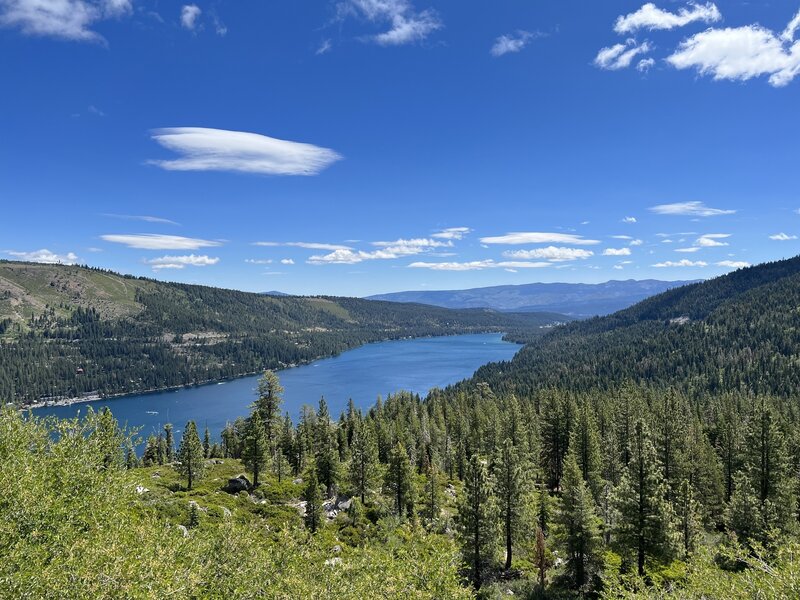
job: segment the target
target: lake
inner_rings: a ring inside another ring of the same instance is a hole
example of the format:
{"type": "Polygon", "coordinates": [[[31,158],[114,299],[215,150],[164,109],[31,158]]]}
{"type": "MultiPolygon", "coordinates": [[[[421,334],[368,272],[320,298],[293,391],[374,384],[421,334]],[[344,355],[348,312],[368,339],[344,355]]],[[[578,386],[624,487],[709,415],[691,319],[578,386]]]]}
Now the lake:
{"type": "MultiPolygon", "coordinates": [[[[511,359],[522,346],[502,340],[502,334],[472,334],[391,341],[368,344],[333,357],[278,372],[284,391],[282,409],[296,420],[303,405],[317,406],[320,398],[325,397],[333,417],[337,419],[351,398],[357,407],[368,410],[380,396],[406,389],[424,396],[431,388],[448,386],[470,376],[484,363],[511,359]]],[[[133,395],[66,406],[46,407],[33,410],[37,416],[54,415],[63,418],[84,414],[89,405],[95,410],[108,405],[121,424],[140,428],[142,437],[161,430],[166,422],[174,423],[178,434],[188,420],[195,420],[201,432],[207,425],[216,439],[227,422],[249,413],[249,406],[255,399],[259,376],[249,376],[218,383],[167,391],[133,395]]]]}

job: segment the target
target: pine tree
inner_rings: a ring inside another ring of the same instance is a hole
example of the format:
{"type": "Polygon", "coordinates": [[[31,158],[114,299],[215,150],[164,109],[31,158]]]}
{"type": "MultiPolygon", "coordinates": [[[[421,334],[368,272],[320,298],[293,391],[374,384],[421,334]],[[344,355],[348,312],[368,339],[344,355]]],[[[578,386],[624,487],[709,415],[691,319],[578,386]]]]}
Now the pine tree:
{"type": "Polygon", "coordinates": [[[642,421],[637,421],[631,441],[630,460],[617,489],[617,507],[619,518],[616,529],[616,542],[622,555],[634,554],[638,575],[645,576],[645,562],[648,557],[665,560],[671,558],[674,548],[672,514],[669,506],[665,499],[666,489],[661,468],[648,430],[642,421]]]}
{"type": "Polygon", "coordinates": [[[366,495],[375,484],[377,479],[378,453],[371,427],[362,423],[357,423],[354,428],[351,446],[350,481],[354,493],[360,498],[363,505],[366,501],[366,495]]]}
{"type": "Polygon", "coordinates": [[[92,411],[88,414],[88,418],[94,422],[94,429],[92,437],[96,442],[101,455],[102,466],[106,469],[119,468],[123,465],[123,454],[124,436],[116,420],[108,407],[104,407],[97,415],[92,411]]]}
{"type": "Polygon", "coordinates": [[[547,578],[547,571],[550,566],[550,562],[547,551],[545,535],[541,528],[537,527],[536,529],[535,542],[535,553],[534,557],[535,563],[538,573],[538,580],[540,589],[544,590],[547,578]]]}
{"type": "Polygon", "coordinates": [[[438,469],[435,463],[431,462],[428,466],[426,473],[425,484],[423,492],[422,504],[423,508],[422,513],[424,517],[428,520],[428,523],[433,524],[437,521],[441,512],[442,500],[441,483],[440,481],[441,477],[438,469]]]}
{"type": "Polygon", "coordinates": [[[497,543],[498,515],[492,480],[488,472],[486,464],[478,455],[473,455],[465,469],[464,488],[458,503],[458,515],[459,537],[465,562],[469,565],[475,590],[481,588],[483,571],[494,558],[497,543]]]}
{"type": "Polygon", "coordinates": [[[413,512],[414,494],[413,483],[414,475],[407,451],[402,443],[398,442],[392,450],[385,479],[386,492],[394,499],[396,513],[402,518],[407,513],[410,517],[413,512]]]}
{"type": "Polygon", "coordinates": [[[203,449],[205,458],[209,458],[210,456],[211,443],[210,432],[206,425],[204,432],[203,444],[203,449]]]}
{"type": "Polygon", "coordinates": [[[578,411],[576,421],[572,428],[569,447],[574,454],[582,476],[586,482],[595,500],[599,501],[604,485],[602,474],[602,462],[600,454],[600,438],[594,413],[588,401],[584,401],[578,411]]]}
{"type": "Polygon", "coordinates": [[[323,501],[315,466],[313,465],[309,468],[306,485],[304,489],[304,498],[306,502],[305,525],[313,534],[321,527],[322,521],[322,507],[323,501]]]}
{"type": "Polygon", "coordinates": [[[267,370],[260,379],[258,385],[258,397],[251,407],[253,412],[262,420],[263,426],[269,449],[269,456],[273,455],[278,439],[278,429],[280,421],[280,408],[282,401],[281,395],[284,390],[280,384],[278,376],[272,370],[267,370]]]}
{"type": "Polygon", "coordinates": [[[193,501],[189,503],[188,509],[188,517],[187,528],[192,529],[198,527],[200,523],[200,517],[198,505],[196,502],[193,501]]]}
{"type": "Polygon", "coordinates": [[[164,426],[165,443],[166,447],[165,460],[167,464],[172,463],[175,459],[175,446],[173,432],[173,425],[169,423],[164,426]]]}
{"type": "Polygon", "coordinates": [[[128,442],[126,449],[125,463],[126,469],[130,470],[138,467],[139,463],[138,458],[132,444],[128,442]]]}
{"type": "Polygon", "coordinates": [[[202,445],[197,430],[196,425],[194,421],[189,421],[185,427],[177,455],[177,459],[179,463],[176,467],[179,473],[187,478],[188,483],[187,488],[191,491],[194,481],[203,477],[205,466],[202,445]]]}
{"type": "Polygon", "coordinates": [[[314,447],[316,470],[319,481],[326,487],[326,496],[331,497],[339,478],[339,468],[338,451],[334,443],[335,438],[331,430],[330,416],[325,399],[321,398],[314,428],[314,447]]]}
{"type": "Polygon", "coordinates": [[[506,553],[505,570],[511,569],[513,548],[522,531],[524,508],[523,500],[526,489],[526,482],[520,458],[517,450],[514,446],[511,438],[506,438],[495,462],[496,495],[499,506],[500,521],[502,527],[506,553]]]}
{"type": "Polygon", "coordinates": [[[253,475],[253,487],[258,487],[260,476],[268,464],[269,454],[268,443],[263,421],[256,413],[253,413],[248,421],[245,433],[244,442],[242,452],[242,460],[247,469],[251,471],[253,475]]]}
{"type": "Polygon", "coordinates": [[[142,463],[145,467],[153,466],[159,464],[158,459],[159,453],[157,437],[151,434],[146,441],[145,449],[143,454],[142,463]]]}
{"type": "Polygon", "coordinates": [[[566,557],[566,570],[574,588],[586,592],[590,587],[591,577],[600,562],[601,541],[600,532],[600,521],[595,512],[594,498],[582,474],[581,469],[576,459],[576,452],[571,449],[565,461],[560,509],[557,513],[557,537],[566,557]]]}
{"type": "Polygon", "coordinates": [[[675,503],[675,509],[683,553],[684,558],[688,558],[693,554],[695,550],[702,531],[700,516],[701,507],[695,499],[692,487],[687,479],[683,479],[679,487],[675,503]]]}
{"type": "Polygon", "coordinates": [[[726,523],[729,529],[734,532],[739,540],[745,544],[762,539],[765,528],[761,504],[749,477],[746,473],[741,472],[734,475],[733,484],[733,491],[726,512],[726,523]]]}
{"type": "Polygon", "coordinates": [[[159,433],[157,437],[156,443],[157,453],[157,462],[159,465],[163,465],[167,462],[166,459],[167,452],[165,439],[163,434],[159,433]]]}
{"type": "Polygon", "coordinates": [[[538,528],[546,535],[548,534],[550,526],[552,511],[552,501],[546,486],[540,485],[536,494],[536,520],[538,528]]]}
{"type": "Polygon", "coordinates": [[[559,393],[555,391],[549,391],[546,396],[542,408],[542,422],[541,426],[542,454],[541,464],[545,471],[547,483],[551,490],[557,490],[560,485],[563,467],[563,460],[566,454],[569,441],[569,411],[567,407],[567,400],[559,393]]]}

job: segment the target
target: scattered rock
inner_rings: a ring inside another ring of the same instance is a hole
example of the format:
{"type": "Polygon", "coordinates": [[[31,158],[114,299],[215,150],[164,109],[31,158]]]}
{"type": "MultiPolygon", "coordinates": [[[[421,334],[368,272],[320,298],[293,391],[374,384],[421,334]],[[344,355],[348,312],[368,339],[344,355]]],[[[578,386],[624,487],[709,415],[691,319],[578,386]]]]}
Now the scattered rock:
{"type": "Polygon", "coordinates": [[[303,479],[301,478],[295,478],[292,483],[295,485],[300,485],[303,483],[303,479]]]}
{"type": "Polygon", "coordinates": [[[178,530],[182,532],[183,538],[188,537],[188,529],[183,525],[177,525],[178,530]]]}
{"type": "Polygon", "coordinates": [[[229,479],[227,485],[223,489],[228,493],[233,494],[237,494],[243,491],[248,493],[252,486],[252,485],[248,478],[244,475],[237,476],[239,477],[229,479]]]}
{"type": "Polygon", "coordinates": [[[351,498],[343,499],[345,498],[337,499],[337,503],[336,508],[340,511],[345,511],[349,510],[352,504],[353,499],[351,498]]]}
{"type": "Polygon", "coordinates": [[[342,560],[341,557],[336,557],[325,560],[324,564],[328,566],[335,566],[341,564],[342,560]]]}
{"type": "Polygon", "coordinates": [[[141,495],[150,491],[149,489],[141,485],[136,485],[136,490],[137,494],[141,495]]]}
{"type": "Polygon", "coordinates": [[[341,552],[341,550],[342,550],[340,545],[336,545],[332,548],[332,552],[337,554],[341,552]]]}
{"type": "Polygon", "coordinates": [[[231,511],[226,507],[222,507],[223,515],[224,518],[230,518],[232,515],[231,511]]]}

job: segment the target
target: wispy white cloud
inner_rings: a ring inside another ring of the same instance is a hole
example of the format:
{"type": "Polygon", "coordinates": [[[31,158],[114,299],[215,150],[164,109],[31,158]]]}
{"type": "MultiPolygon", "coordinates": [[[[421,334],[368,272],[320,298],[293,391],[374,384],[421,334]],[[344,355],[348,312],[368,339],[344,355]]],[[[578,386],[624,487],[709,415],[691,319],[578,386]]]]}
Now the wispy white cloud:
{"type": "Polygon", "coordinates": [[[530,41],[543,35],[537,32],[536,33],[523,30],[519,30],[515,33],[511,34],[505,34],[498,37],[490,50],[491,55],[495,57],[499,57],[509,53],[516,53],[521,51],[528,45],[530,41]]]}
{"type": "Polygon", "coordinates": [[[181,25],[187,30],[194,31],[198,25],[197,21],[203,11],[195,4],[190,4],[182,6],[180,20],[181,18],[181,25]]]}
{"type": "Polygon", "coordinates": [[[627,246],[622,248],[608,248],[604,249],[602,254],[605,256],[627,256],[631,255],[631,250],[627,246]]]}
{"type": "Polygon", "coordinates": [[[605,47],[600,50],[595,58],[594,63],[597,67],[607,70],[618,70],[629,67],[634,59],[641,54],[645,54],[652,49],[651,45],[646,41],[640,44],[634,39],[629,39],[624,43],[619,43],[609,47],[605,47]]]}
{"type": "Polygon", "coordinates": [[[723,17],[716,5],[710,2],[702,5],[691,2],[687,7],[680,8],[676,14],[659,8],[654,3],[647,3],[633,13],[618,17],[614,27],[615,32],[622,34],[629,34],[641,29],[654,30],[669,30],[678,27],[682,27],[694,22],[700,21],[708,23],[718,22],[723,17]]]}
{"type": "Polygon", "coordinates": [[[107,213],[103,213],[102,216],[112,218],[127,220],[141,221],[150,223],[154,223],[176,225],[180,225],[180,224],[172,220],[160,217],[147,215],[131,215],[107,213]]]}
{"type": "Polygon", "coordinates": [[[99,237],[104,241],[114,243],[122,244],[131,248],[151,250],[194,250],[205,247],[214,247],[221,246],[223,242],[212,240],[207,240],[180,236],[156,234],[107,234],[99,237]]]}
{"type": "Polygon", "coordinates": [[[734,214],[737,210],[727,209],[722,209],[707,207],[703,202],[697,201],[691,201],[689,202],[684,202],[665,204],[653,206],[649,210],[657,214],[686,216],[705,217],[734,214]]]}
{"type": "Polygon", "coordinates": [[[789,235],[783,232],[778,233],[769,236],[769,239],[777,241],[784,241],[797,240],[799,236],[795,235],[789,235]]]}
{"type": "Polygon", "coordinates": [[[192,254],[190,255],[171,256],[169,255],[147,260],[146,264],[150,265],[154,271],[166,269],[182,269],[187,266],[198,267],[202,267],[214,265],[218,263],[220,259],[217,257],[210,257],[206,255],[196,255],[192,254]]]}
{"type": "Polygon", "coordinates": [[[431,237],[440,239],[459,240],[463,239],[467,235],[472,232],[472,229],[467,227],[454,227],[441,230],[432,234],[431,237]]]}
{"type": "Polygon", "coordinates": [[[331,40],[326,38],[320,42],[320,44],[317,48],[315,52],[316,55],[320,55],[327,54],[332,48],[332,44],[331,40]]]}
{"type": "Polygon", "coordinates": [[[435,11],[431,9],[418,11],[409,0],[345,0],[337,5],[339,18],[354,15],[360,17],[377,24],[388,25],[389,29],[376,35],[369,36],[370,40],[384,46],[401,45],[423,41],[433,32],[442,28],[443,24],[435,11]]]}
{"type": "Polygon", "coordinates": [[[351,250],[353,249],[349,246],[337,244],[314,242],[285,242],[259,241],[252,244],[256,246],[269,247],[277,247],[282,246],[293,247],[297,247],[305,249],[333,251],[338,250],[351,250]]]}
{"type": "Polygon", "coordinates": [[[621,222],[628,224],[632,224],[637,223],[637,221],[636,217],[631,216],[627,216],[620,220],[623,221],[621,222]]]}
{"type": "Polygon", "coordinates": [[[286,259],[281,259],[280,263],[284,265],[294,265],[295,263],[295,261],[293,259],[289,258],[284,258],[286,259]]]}
{"type": "Polygon", "coordinates": [[[640,246],[644,244],[644,241],[640,239],[634,239],[630,241],[629,245],[632,246],[640,246]]]}
{"type": "Polygon", "coordinates": [[[508,270],[512,270],[524,268],[542,268],[551,266],[551,263],[547,262],[509,261],[495,261],[491,259],[486,260],[463,262],[415,262],[408,265],[409,268],[422,268],[439,271],[467,271],[500,268],[508,270]]]}
{"type": "Polygon", "coordinates": [[[39,250],[27,252],[23,251],[17,251],[9,250],[5,251],[6,254],[22,261],[49,264],[64,264],[69,265],[76,264],[79,260],[78,256],[72,252],[65,254],[58,254],[44,248],[39,250]]]}
{"type": "MultiPolygon", "coordinates": [[[[677,248],[673,251],[683,253],[693,253],[699,251],[701,248],[697,246],[693,246],[691,247],[677,248]]],[[[667,241],[666,239],[665,242],[667,241]]]]}
{"type": "Polygon", "coordinates": [[[264,265],[272,264],[274,260],[270,259],[245,259],[245,261],[244,262],[249,264],[264,265]]]}
{"type": "Polygon", "coordinates": [[[577,234],[558,233],[550,232],[513,232],[499,236],[493,236],[480,238],[481,243],[488,244],[520,245],[553,243],[579,245],[592,245],[599,244],[600,240],[589,239],[577,234]]]}
{"type": "Polygon", "coordinates": [[[90,28],[99,21],[123,17],[132,12],[132,0],[0,0],[0,26],[20,29],[25,35],[44,36],[76,41],[104,42],[104,38],[90,28]]]}
{"type": "Polygon", "coordinates": [[[718,266],[736,269],[749,267],[752,265],[745,261],[740,261],[725,260],[715,263],[718,266]]]}
{"type": "Polygon", "coordinates": [[[315,255],[310,257],[307,262],[314,265],[329,264],[356,264],[364,261],[375,260],[389,260],[426,253],[433,249],[445,247],[452,247],[453,243],[449,240],[443,241],[425,238],[413,238],[411,239],[400,239],[393,241],[384,241],[372,242],[372,245],[380,249],[372,251],[356,250],[349,248],[338,248],[325,255],[315,255]]]}
{"type": "Polygon", "coordinates": [[[586,259],[594,255],[593,251],[577,248],[548,246],[548,247],[525,250],[507,251],[503,253],[503,257],[526,260],[536,259],[541,260],[547,260],[553,262],[564,262],[582,259],[586,259]]]}
{"type": "Polygon", "coordinates": [[[775,87],[785,86],[800,73],[800,42],[793,41],[800,22],[799,11],[781,34],[756,24],[733,28],[716,29],[712,28],[694,35],[681,42],[676,51],[665,60],[677,69],[695,69],[698,73],[711,76],[716,80],[734,80],[745,81],[755,77],[769,75],[769,83],[775,87]]]}
{"type": "Polygon", "coordinates": [[[718,234],[704,234],[695,240],[694,245],[703,248],[717,247],[730,245],[726,242],[719,241],[731,237],[731,234],[716,233],[718,234]]]}
{"type": "Polygon", "coordinates": [[[696,267],[704,267],[708,266],[708,263],[701,261],[691,261],[687,259],[683,259],[679,261],[666,261],[659,263],[654,264],[651,266],[658,268],[673,268],[696,267]]]}
{"type": "Polygon", "coordinates": [[[646,73],[655,65],[656,61],[652,58],[648,58],[639,60],[636,66],[636,70],[642,73],[646,73]]]}
{"type": "Polygon", "coordinates": [[[152,160],[148,162],[167,170],[188,171],[227,171],[274,175],[315,175],[343,157],[332,150],[310,144],[288,141],[253,133],[197,127],[158,128],[152,132],[153,139],[164,147],[182,155],[181,158],[170,160],[152,160]]]}

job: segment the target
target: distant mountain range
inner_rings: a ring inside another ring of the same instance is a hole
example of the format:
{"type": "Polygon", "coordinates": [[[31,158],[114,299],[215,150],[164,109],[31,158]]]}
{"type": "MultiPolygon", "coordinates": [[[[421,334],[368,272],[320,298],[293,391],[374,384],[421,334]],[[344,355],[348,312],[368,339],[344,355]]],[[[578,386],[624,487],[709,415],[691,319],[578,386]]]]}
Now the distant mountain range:
{"type": "Polygon", "coordinates": [[[688,281],[632,280],[614,280],[598,284],[564,283],[539,283],[497,286],[460,290],[416,291],[398,292],[371,296],[367,299],[397,302],[418,303],[450,308],[489,308],[501,311],[526,312],[553,312],[578,317],[585,317],[609,314],[628,307],[642,300],[670,289],[696,282],[688,281]]]}

